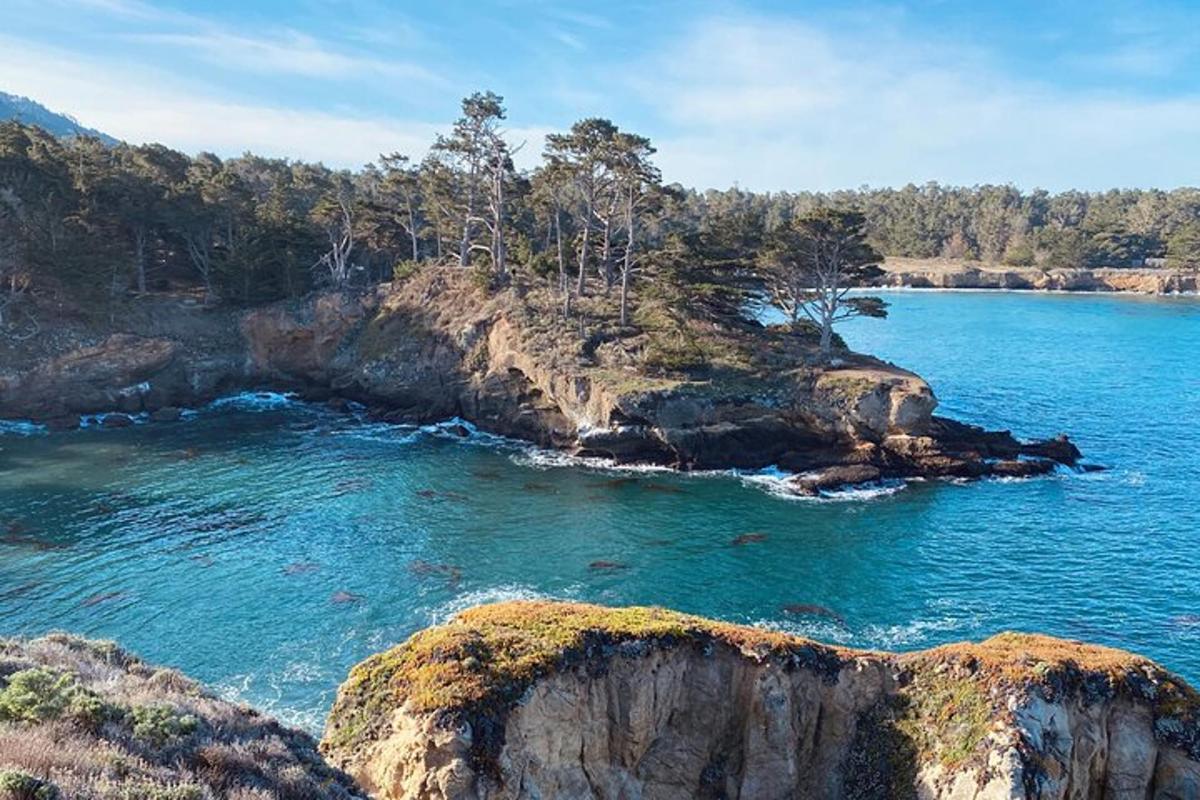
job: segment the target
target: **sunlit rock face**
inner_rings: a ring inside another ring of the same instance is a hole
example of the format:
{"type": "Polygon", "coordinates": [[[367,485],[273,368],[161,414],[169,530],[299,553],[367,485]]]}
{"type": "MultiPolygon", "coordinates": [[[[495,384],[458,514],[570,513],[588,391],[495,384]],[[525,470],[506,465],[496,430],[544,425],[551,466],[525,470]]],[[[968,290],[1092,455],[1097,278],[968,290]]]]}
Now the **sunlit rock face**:
{"type": "MultiPolygon", "coordinates": [[[[0,370],[0,417],[36,418],[58,428],[78,426],[78,415],[109,412],[164,417],[156,412],[208,402],[223,392],[263,388],[289,389],[313,400],[362,403],[375,420],[425,423],[460,416],[485,430],[619,463],[655,463],[686,469],[758,469],[773,466],[805,475],[795,489],[806,494],[853,482],[912,477],[972,477],[1011,473],[1022,446],[1012,436],[954,424],[933,415],[938,400],[923,379],[893,365],[842,349],[830,363],[821,362],[811,335],[790,328],[764,327],[745,320],[727,330],[698,332],[721,360],[683,368],[646,362],[657,340],[645,331],[585,335],[511,289],[484,296],[460,270],[431,270],[406,283],[357,294],[329,293],[243,312],[186,307],[160,308],[121,325],[143,333],[71,330],[44,341],[45,352],[12,370],[0,370]],[[1011,462],[997,474],[996,461],[1011,462]]],[[[1032,475],[1074,460],[1050,455],[1018,468],[1032,475]]]]}
{"type": "Polygon", "coordinates": [[[478,607],[356,667],[339,694],[322,745],[323,753],[380,798],[488,799],[550,797],[645,798],[912,798],[990,800],[1004,798],[1195,797],[1200,786],[1200,704],[1190,688],[1144,659],[1119,651],[1037,636],[1004,633],[987,641],[901,655],[859,652],[654,609],[617,609],[549,602],[520,602],[478,607]]]}

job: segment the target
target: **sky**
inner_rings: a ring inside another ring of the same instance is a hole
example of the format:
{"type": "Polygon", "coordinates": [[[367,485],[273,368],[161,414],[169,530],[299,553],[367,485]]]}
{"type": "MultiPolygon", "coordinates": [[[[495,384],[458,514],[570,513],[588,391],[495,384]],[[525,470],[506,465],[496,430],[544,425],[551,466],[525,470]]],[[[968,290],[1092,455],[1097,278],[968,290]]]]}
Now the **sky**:
{"type": "Polygon", "coordinates": [[[554,3],[549,0],[207,0],[0,0],[0,90],[27,96],[130,143],[159,142],[188,152],[255,153],[355,167],[393,150],[419,157],[457,115],[462,96],[487,88],[505,97],[508,134],[523,167],[539,161],[543,136],[586,116],[602,116],[653,140],[665,179],[700,188],[738,186],[755,190],[825,190],[938,181],[951,184],[1010,183],[1022,188],[1178,187],[1200,185],[1200,2],[1032,1],[835,2],[623,0],[554,3]]]}

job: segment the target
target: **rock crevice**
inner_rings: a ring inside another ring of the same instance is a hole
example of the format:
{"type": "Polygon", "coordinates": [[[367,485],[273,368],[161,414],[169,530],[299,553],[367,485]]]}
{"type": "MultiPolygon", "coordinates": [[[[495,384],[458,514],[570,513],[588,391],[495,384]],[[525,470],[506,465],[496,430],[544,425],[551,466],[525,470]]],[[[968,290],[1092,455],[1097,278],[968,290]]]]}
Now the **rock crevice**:
{"type": "Polygon", "coordinates": [[[617,609],[549,602],[521,602],[476,608],[358,666],[340,692],[321,749],[378,797],[489,800],[546,797],[640,798],[755,798],[987,800],[1018,798],[1186,798],[1200,792],[1200,750],[1191,739],[1200,728],[1200,700],[1190,688],[1151,663],[1128,653],[1036,636],[1005,634],[983,642],[902,655],[852,651],[653,609],[617,609]]]}

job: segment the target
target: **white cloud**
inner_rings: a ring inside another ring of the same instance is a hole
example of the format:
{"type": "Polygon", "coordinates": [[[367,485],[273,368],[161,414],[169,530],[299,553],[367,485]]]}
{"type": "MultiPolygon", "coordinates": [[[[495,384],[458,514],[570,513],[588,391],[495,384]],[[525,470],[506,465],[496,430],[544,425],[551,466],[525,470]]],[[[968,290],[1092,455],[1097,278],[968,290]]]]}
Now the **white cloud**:
{"type": "MultiPolygon", "coordinates": [[[[136,71],[0,36],[0,75],[4,76],[6,90],[33,98],[55,110],[66,111],[86,125],[132,143],[157,142],[191,153],[210,151],[228,157],[248,150],[261,155],[323,162],[336,167],[357,167],[391,151],[400,151],[420,160],[439,132],[444,132],[449,124],[350,114],[334,109],[326,112],[238,102],[213,94],[202,85],[182,82],[174,76],[143,68],[136,71]]],[[[519,166],[530,167],[539,159],[547,127],[526,126],[507,129],[507,136],[514,145],[526,144],[516,157],[519,166]]]]}
{"type": "Polygon", "coordinates": [[[1014,182],[1023,186],[1047,185],[1051,188],[1200,184],[1200,96],[1158,99],[1127,95],[1075,94],[1044,84],[1008,79],[976,50],[960,49],[934,41],[908,42],[895,30],[852,31],[843,35],[777,18],[724,18],[702,20],[650,62],[629,70],[627,81],[648,105],[660,107],[666,131],[655,138],[666,177],[701,186],[741,185],[761,189],[845,188],[863,184],[894,185],[935,179],[953,183],[1014,182]]]}
{"type": "Polygon", "coordinates": [[[426,68],[410,63],[352,56],[335,51],[311,36],[289,29],[274,37],[242,35],[215,28],[197,32],[142,34],[128,37],[134,41],[191,50],[213,65],[257,73],[295,75],[312,78],[329,79],[358,77],[367,78],[415,79],[429,84],[439,84],[443,81],[426,68]]]}
{"type": "Polygon", "coordinates": [[[67,111],[87,125],[134,143],[157,141],[189,152],[212,151],[228,155],[250,150],[264,155],[319,160],[338,166],[358,166],[382,153],[396,150],[423,153],[439,128],[432,124],[383,118],[362,118],[337,113],[254,105],[223,99],[205,92],[203,87],[181,83],[169,76],[146,70],[129,70],[78,58],[73,55],[0,37],[0,70],[8,90],[34,98],[53,109],[67,111]]]}

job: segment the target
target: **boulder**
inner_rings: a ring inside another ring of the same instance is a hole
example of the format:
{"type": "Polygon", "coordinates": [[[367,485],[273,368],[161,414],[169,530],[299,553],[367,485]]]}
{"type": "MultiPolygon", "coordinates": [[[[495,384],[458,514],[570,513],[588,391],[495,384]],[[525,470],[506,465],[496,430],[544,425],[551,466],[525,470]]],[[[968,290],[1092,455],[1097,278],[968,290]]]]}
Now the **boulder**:
{"type": "Polygon", "coordinates": [[[165,406],[151,412],[149,416],[151,421],[161,423],[178,421],[182,416],[182,409],[172,406],[165,406]]]}

